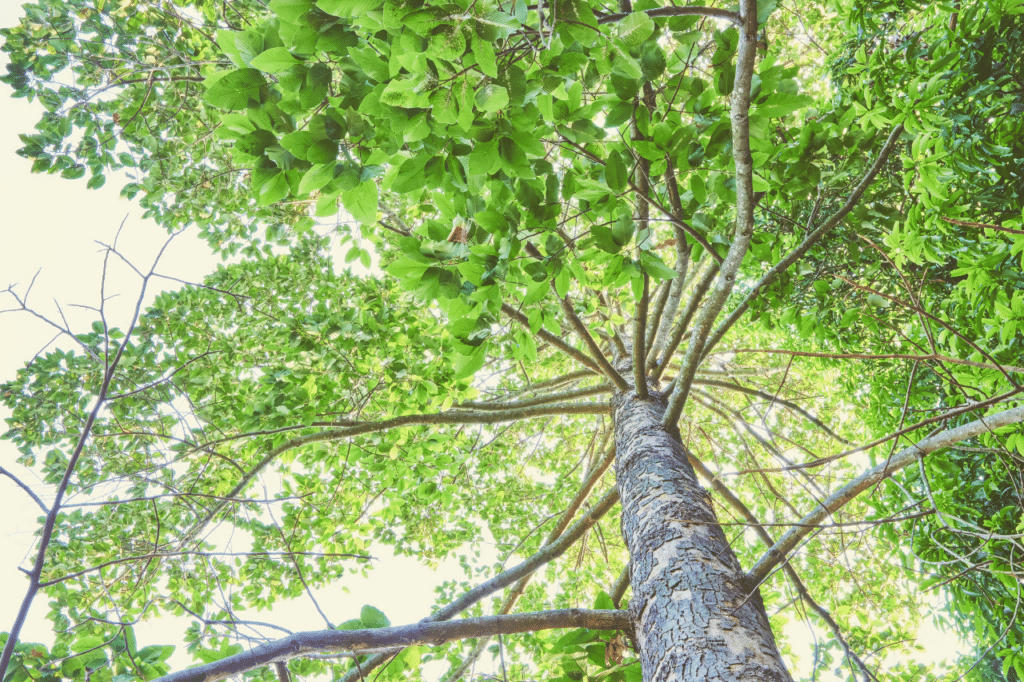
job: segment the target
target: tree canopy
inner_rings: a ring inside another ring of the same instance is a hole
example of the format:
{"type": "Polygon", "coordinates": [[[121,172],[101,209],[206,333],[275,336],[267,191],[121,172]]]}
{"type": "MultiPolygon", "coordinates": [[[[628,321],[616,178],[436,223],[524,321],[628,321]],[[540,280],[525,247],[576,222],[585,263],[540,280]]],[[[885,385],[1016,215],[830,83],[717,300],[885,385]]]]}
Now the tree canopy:
{"type": "MultiPolygon", "coordinates": [[[[235,0],[41,0],[3,34],[12,94],[39,101],[46,110],[20,152],[35,170],[98,186],[125,177],[122,193],[172,233],[191,224],[232,263],[139,309],[131,328],[72,329],[0,388],[12,415],[6,434],[44,485],[21,483],[43,515],[24,606],[0,657],[3,682],[153,679],[167,674],[175,641],[138,646],[133,625],[166,613],[188,618],[183,645],[205,669],[175,671],[171,679],[244,674],[247,679],[344,678],[419,679],[432,660],[454,681],[485,654],[510,679],[683,679],[704,664],[680,650],[730,648],[730,634],[664,644],[683,621],[646,605],[685,599],[697,574],[720,574],[743,624],[765,631],[794,677],[1023,679],[1024,371],[1024,1],[943,4],[882,0],[813,3],[743,0],[737,5],[581,0],[235,0]],[[397,628],[371,603],[356,619],[337,623],[313,591],[367,570],[380,547],[433,564],[458,556],[466,575],[438,589],[436,610],[417,626],[397,628]],[[283,599],[309,599],[326,632],[282,634],[262,624],[283,599]],[[955,629],[973,650],[956,661],[919,646],[918,627],[932,618],[955,629]],[[18,642],[23,616],[46,595],[54,642],[18,642]],[[651,543],[692,541],[695,526],[710,555],[690,560],[651,543]],[[672,479],[675,468],[700,477],[704,492],[672,479]],[[661,433],[675,443],[672,457],[647,439],[661,433]],[[244,551],[223,547],[228,531],[244,551]]],[[[30,311],[24,289],[10,288],[7,309],[30,311]]]]}

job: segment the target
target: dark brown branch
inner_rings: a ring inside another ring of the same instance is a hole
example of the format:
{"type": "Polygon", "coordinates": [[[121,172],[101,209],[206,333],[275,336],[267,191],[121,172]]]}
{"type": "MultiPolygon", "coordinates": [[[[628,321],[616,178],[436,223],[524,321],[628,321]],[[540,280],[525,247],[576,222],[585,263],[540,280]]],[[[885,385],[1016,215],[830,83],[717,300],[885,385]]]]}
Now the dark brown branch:
{"type": "Polygon", "coordinates": [[[530,613],[462,619],[444,622],[432,622],[385,628],[354,630],[325,630],[299,633],[211,663],[190,668],[159,678],[162,682],[211,682],[297,657],[373,649],[422,645],[435,646],[450,641],[492,635],[517,633],[559,628],[585,628],[605,630],[624,630],[630,628],[626,611],[571,609],[563,609],[530,613]]]}
{"type": "MultiPolygon", "coordinates": [[[[724,19],[740,26],[741,20],[738,13],[718,8],[694,6],[684,6],[682,7],[663,7],[650,10],[646,10],[646,14],[652,18],[682,16],[701,16],[724,19]]],[[[598,17],[598,24],[605,24],[619,22],[631,13],[618,13],[598,17]]]]}
{"type": "Polygon", "coordinates": [[[573,328],[590,350],[599,366],[600,372],[611,380],[621,392],[629,389],[627,382],[609,362],[600,349],[585,325],[576,314],[568,297],[568,296],[558,298],[562,309],[573,328]]]}
{"type": "MultiPolygon", "coordinates": [[[[604,374],[598,363],[593,359],[582,352],[566,343],[561,339],[544,329],[540,329],[536,334],[539,338],[557,348],[571,358],[579,362],[588,368],[600,374],[604,374]]],[[[528,318],[508,303],[504,303],[501,311],[518,322],[526,328],[530,329],[528,318]]]]}
{"type": "Polygon", "coordinates": [[[989,229],[1014,234],[1024,234],[1024,230],[1013,229],[991,224],[954,219],[940,216],[940,219],[948,223],[959,226],[983,229],[989,229]]]}

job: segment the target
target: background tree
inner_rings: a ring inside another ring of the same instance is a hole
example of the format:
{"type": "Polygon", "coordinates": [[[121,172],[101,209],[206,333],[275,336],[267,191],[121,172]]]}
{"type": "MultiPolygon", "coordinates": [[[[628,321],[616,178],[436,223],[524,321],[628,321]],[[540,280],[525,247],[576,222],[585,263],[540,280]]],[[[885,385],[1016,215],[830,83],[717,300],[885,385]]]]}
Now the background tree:
{"type": "Polygon", "coordinates": [[[789,679],[783,659],[810,658],[809,675],[842,661],[841,676],[919,679],[935,671],[910,655],[921,613],[920,588],[940,586],[979,653],[955,668],[978,679],[1020,676],[1021,420],[1020,157],[1021,3],[1010,0],[967,9],[865,1],[839,8],[746,1],[737,7],[618,5],[572,0],[538,3],[337,0],[167,4],[51,0],[27,7],[24,22],[3,32],[15,95],[38,98],[48,109],[22,151],[38,169],[101,184],[112,169],[134,173],[124,192],[170,229],[197,222],[214,248],[247,256],[195,285],[162,295],[123,332],[100,321],[88,335],[64,329],[77,346],[36,358],[2,392],[14,415],[7,435],[57,492],[43,524],[27,597],[0,659],[4,680],[163,675],[170,647],[136,647],[132,624],[164,612],[191,616],[187,648],[210,666],[175,676],[240,673],[261,677],[316,674],[414,676],[424,661],[448,660],[454,680],[487,648],[486,635],[533,632],[499,641],[496,653],[515,677],[647,679],[789,679]],[[462,556],[466,580],[442,587],[431,623],[394,631],[376,608],[340,625],[315,606],[327,629],[243,652],[268,637],[241,614],[340,580],[384,544],[427,561],[462,556]],[[47,593],[58,639],[52,647],[16,643],[23,618],[39,590],[47,593]],[[786,642],[787,605],[829,634],[810,652],[786,642]],[[325,253],[335,243],[369,268],[378,257],[392,277],[342,275],[325,253]],[[246,542],[245,557],[233,556],[210,532],[230,525],[246,542]],[[471,560],[492,543],[499,561],[480,567],[471,560]],[[355,220],[324,227],[341,207],[355,220]],[[324,655],[360,651],[350,663],[324,655]]]}

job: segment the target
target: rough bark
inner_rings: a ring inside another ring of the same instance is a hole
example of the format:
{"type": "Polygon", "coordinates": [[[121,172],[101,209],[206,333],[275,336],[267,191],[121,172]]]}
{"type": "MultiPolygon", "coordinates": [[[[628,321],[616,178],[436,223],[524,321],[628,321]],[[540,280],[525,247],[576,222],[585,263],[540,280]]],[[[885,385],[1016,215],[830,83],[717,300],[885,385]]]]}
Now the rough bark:
{"type": "Polygon", "coordinates": [[[748,591],[742,570],[714,514],[709,497],[697,481],[677,432],[670,433],[660,425],[665,411],[664,395],[651,389],[649,400],[641,400],[631,391],[617,393],[612,400],[617,451],[616,472],[622,507],[622,532],[630,553],[632,596],[629,607],[630,620],[634,626],[645,682],[688,680],[713,682],[788,681],[792,680],[781,659],[758,590],[748,591]]]}

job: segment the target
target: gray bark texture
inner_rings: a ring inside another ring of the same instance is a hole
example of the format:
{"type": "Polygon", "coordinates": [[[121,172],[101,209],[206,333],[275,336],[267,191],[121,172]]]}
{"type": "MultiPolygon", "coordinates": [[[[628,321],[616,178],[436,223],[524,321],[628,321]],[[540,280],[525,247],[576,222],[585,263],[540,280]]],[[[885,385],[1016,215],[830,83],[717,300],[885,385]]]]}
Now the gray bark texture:
{"type": "Polygon", "coordinates": [[[677,431],[671,433],[660,425],[666,408],[663,395],[651,389],[648,400],[640,400],[633,391],[619,392],[612,399],[617,453],[616,474],[622,509],[622,531],[630,554],[632,596],[628,608],[640,654],[644,681],[743,682],[792,681],[776,647],[759,591],[747,589],[744,574],[716,518],[706,491],[699,485],[677,431]]]}

